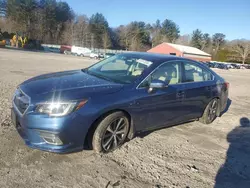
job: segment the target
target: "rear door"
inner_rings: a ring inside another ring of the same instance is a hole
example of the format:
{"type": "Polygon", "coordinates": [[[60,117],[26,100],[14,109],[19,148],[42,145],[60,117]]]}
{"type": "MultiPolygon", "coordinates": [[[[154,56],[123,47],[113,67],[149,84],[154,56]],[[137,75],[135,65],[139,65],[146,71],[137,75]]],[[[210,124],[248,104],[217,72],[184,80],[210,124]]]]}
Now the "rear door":
{"type": "Polygon", "coordinates": [[[189,61],[183,61],[183,80],[185,87],[185,99],[183,102],[183,109],[185,112],[185,117],[183,117],[187,120],[195,118],[201,117],[206,106],[211,99],[212,95],[212,86],[214,81],[212,80],[214,79],[212,74],[207,69],[195,62],[189,61]]]}

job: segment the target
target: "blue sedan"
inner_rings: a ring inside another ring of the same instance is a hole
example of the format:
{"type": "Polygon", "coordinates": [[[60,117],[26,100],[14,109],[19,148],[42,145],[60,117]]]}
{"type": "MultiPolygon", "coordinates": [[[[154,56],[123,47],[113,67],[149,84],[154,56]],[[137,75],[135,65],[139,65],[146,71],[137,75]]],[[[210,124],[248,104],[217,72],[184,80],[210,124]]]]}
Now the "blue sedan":
{"type": "Polygon", "coordinates": [[[218,117],[225,108],[227,104],[229,84],[222,78],[203,64],[191,60],[173,56],[145,53],[126,53],[113,56],[97,63],[90,67],[85,69],[46,74],[32,78],[19,85],[13,97],[12,120],[18,132],[29,147],[52,152],[63,153],[78,151],[87,148],[92,148],[97,152],[110,152],[122,145],[126,139],[132,139],[137,132],[157,129],[182,123],[191,120],[198,120],[205,124],[210,124],[218,117]]]}

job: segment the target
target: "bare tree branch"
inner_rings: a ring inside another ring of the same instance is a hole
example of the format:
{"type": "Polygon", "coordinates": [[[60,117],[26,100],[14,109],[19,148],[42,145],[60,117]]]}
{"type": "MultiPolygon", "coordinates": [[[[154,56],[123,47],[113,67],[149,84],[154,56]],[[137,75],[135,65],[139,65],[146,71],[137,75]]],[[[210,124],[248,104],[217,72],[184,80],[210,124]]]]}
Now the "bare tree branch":
{"type": "Polygon", "coordinates": [[[250,53],[250,41],[242,40],[237,41],[235,44],[232,44],[232,51],[233,51],[239,55],[241,56],[242,62],[244,64],[250,53]]]}

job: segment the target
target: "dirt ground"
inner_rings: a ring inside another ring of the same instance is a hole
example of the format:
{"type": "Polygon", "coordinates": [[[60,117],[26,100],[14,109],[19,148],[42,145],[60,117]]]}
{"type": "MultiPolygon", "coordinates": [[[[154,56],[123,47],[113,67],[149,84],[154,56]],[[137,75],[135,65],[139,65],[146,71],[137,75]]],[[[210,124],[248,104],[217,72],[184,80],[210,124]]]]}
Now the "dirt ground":
{"type": "Polygon", "coordinates": [[[96,187],[100,188],[123,187],[168,187],[179,188],[234,187],[250,187],[250,135],[247,126],[241,128],[240,125],[250,125],[246,118],[250,118],[250,70],[215,70],[230,82],[230,98],[228,111],[210,125],[204,125],[198,122],[192,122],[169,128],[163,129],[139,136],[126,143],[119,149],[107,155],[96,154],[92,151],[85,151],[72,154],[62,155],[44,152],[26,147],[24,143],[10,122],[10,111],[12,95],[18,84],[29,78],[43,73],[82,68],[88,66],[94,62],[90,60],[77,57],[45,53],[28,52],[0,49],[0,175],[0,187],[26,187],[53,187],[57,188],[68,187],[96,187]]]}

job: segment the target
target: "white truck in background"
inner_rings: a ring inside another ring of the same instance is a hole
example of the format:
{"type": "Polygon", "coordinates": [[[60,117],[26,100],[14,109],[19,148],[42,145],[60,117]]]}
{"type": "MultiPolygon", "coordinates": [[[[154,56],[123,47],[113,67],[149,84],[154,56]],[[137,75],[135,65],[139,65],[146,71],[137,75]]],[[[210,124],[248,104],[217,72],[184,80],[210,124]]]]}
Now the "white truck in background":
{"type": "Polygon", "coordinates": [[[85,57],[83,56],[88,56],[89,57],[91,53],[91,50],[88,48],[79,47],[75,46],[72,46],[71,51],[72,54],[78,56],[85,57]]]}

